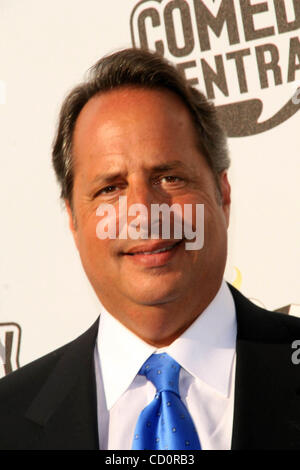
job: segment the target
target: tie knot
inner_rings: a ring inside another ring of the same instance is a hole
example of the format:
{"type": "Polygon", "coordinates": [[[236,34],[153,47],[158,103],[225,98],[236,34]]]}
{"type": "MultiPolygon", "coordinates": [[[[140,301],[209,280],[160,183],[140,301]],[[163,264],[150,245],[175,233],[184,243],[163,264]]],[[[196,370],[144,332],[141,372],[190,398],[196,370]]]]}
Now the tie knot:
{"type": "Polygon", "coordinates": [[[172,358],[166,353],[160,354],[154,354],[150,356],[148,360],[144,363],[139,372],[140,375],[144,375],[153,383],[156,388],[157,392],[166,391],[171,391],[175,393],[179,396],[179,374],[181,366],[172,358]]]}

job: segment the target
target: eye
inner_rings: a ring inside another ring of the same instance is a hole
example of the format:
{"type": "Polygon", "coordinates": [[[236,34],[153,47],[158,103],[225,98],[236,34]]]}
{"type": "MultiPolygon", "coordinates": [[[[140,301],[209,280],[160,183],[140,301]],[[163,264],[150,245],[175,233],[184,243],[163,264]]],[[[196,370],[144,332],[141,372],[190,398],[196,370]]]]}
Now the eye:
{"type": "Polygon", "coordinates": [[[186,178],[172,174],[167,174],[165,175],[160,175],[156,176],[152,182],[153,186],[157,188],[157,190],[162,191],[164,192],[162,193],[169,193],[178,191],[182,189],[186,186],[187,182],[186,178]]]}
{"type": "Polygon", "coordinates": [[[155,178],[153,182],[154,185],[160,185],[164,190],[169,189],[178,189],[184,185],[185,183],[185,179],[179,176],[175,175],[160,175],[155,178]]]}
{"type": "Polygon", "coordinates": [[[161,181],[165,180],[165,182],[169,183],[173,183],[177,182],[182,181],[182,178],[181,178],[177,176],[169,175],[171,176],[163,176],[161,179],[161,181]]]}
{"type": "Polygon", "coordinates": [[[160,176],[155,180],[154,184],[156,185],[160,185],[165,189],[169,188],[170,189],[176,189],[180,187],[184,184],[184,179],[178,176],[174,175],[166,175],[164,176],[160,176]]]}
{"type": "Polygon", "coordinates": [[[96,197],[102,194],[108,194],[114,192],[118,187],[114,185],[111,185],[107,186],[96,192],[97,193],[93,196],[96,197]]]}

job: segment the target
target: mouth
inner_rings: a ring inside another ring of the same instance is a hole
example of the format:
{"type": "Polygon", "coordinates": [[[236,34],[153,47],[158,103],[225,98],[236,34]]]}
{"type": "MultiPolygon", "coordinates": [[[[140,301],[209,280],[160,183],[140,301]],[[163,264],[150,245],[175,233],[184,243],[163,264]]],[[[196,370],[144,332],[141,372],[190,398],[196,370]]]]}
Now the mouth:
{"type": "Polygon", "coordinates": [[[127,257],[133,261],[145,266],[152,267],[156,267],[165,265],[169,261],[173,258],[178,251],[180,246],[183,244],[183,239],[175,242],[173,241],[159,241],[137,246],[132,248],[128,252],[124,252],[121,254],[127,257]]]}
{"type": "Polygon", "coordinates": [[[125,252],[122,254],[132,256],[144,254],[142,255],[151,255],[159,253],[161,253],[172,250],[175,246],[179,245],[183,240],[180,240],[176,242],[159,242],[146,245],[142,245],[131,249],[127,252],[125,252]]]}

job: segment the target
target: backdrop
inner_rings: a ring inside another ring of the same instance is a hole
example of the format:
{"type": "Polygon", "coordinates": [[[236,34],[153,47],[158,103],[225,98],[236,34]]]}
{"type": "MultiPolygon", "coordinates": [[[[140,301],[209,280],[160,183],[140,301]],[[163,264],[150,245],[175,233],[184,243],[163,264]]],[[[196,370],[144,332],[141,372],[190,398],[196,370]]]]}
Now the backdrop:
{"type": "Polygon", "coordinates": [[[102,56],[118,49],[134,45],[156,50],[175,63],[186,75],[189,80],[215,102],[228,132],[232,164],[229,173],[232,189],[232,206],[226,278],[253,300],[271,310],[285,308],[286,313],[299,314],[300,219],[299,194],[300,168],[299,161],[300,95],[297,91],[300,81],[300,0],[144,0],[139,2],[135,0],[86,0],[82,3],[71,0],[0,0],[0,189],[1,193],[0,334],[0,376],[17,368],[73,339],[90,326],[99,314],[99,303],[85,276],[68,227],[66,214],[59,201],[59,191],[51,165],[51,146],[61,102],[68,91],[83,78],[85,71],[102,56]]]}

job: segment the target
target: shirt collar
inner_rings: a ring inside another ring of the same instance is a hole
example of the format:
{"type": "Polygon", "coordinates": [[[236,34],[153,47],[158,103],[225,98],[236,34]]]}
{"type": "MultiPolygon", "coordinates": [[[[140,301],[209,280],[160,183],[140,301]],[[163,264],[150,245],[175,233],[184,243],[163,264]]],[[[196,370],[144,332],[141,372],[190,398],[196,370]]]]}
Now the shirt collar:
{"type": "MultiPolygon", "coordinates": [[[[163,349],[194,377],[204,382],[225,396],[229,396],[231,370],[235,351],[236,333],[236,315],[233,297],[225,281],[223,281],[219,290],[215,297],[205,310],[198,317],[187,330],[169,346],[163,349]]],[[[142,365],[150,355],[157,351],[157,348],[148,344],[129,330],[102,307],[97,342],[106,402],[109,410],[131,384],[142,365]]]]}

